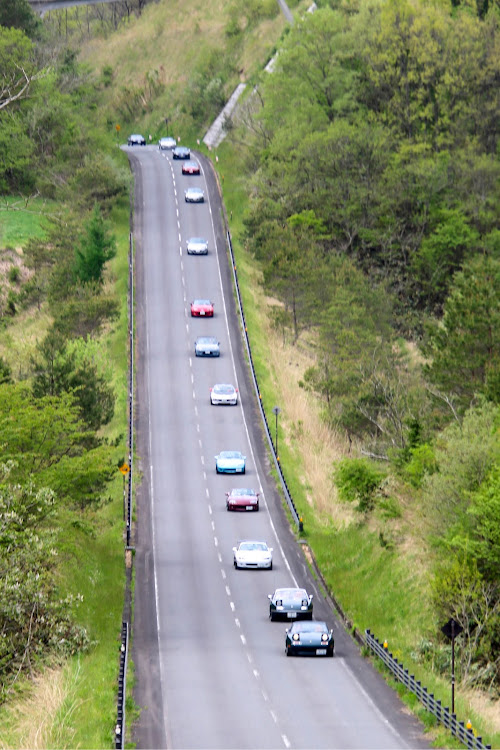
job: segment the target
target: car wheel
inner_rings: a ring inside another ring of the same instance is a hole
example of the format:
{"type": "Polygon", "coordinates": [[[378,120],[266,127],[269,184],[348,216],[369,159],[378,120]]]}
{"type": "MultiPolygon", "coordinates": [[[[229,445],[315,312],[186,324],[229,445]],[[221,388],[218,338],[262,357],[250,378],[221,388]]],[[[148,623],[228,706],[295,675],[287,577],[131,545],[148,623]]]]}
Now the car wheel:
{"type": "Polygon", "coordinates": [[[273,569],[273,564],[272,561],[268,569],[271,570],[273,569]]]}
{"type": "Polygon", "coordinates": [[[226,503],[226,507],[227,511],[230,511],[230,508],[229,503],[226,503]]]}
{"type": "Polygon", "coordinates": [[[246,472],[246,468],[244,467],[243,466],[242,474],[245,474],[246,472]]]}
{"type": "Polygon", "coordinates": [[[238,569],[238,566],[236,560],[234,560],[234,568],[237,569],[238,569]]]}
{"type": "Polygon", "coordinates": [[[274,621],[275,618],[273,612],[270,611],[269,616],[270,620],[273,621],[274,621]]]}
{"type": "Polygon", "coordinates": [[[312,620],[313,618],[313,613],[311,612],[307,615],[307,619],[312,620]]]}
{"type": "Polygon", "coordinates": [[[292,656],[292,652],[290,648],[288,648],[290,647],[286,648],[286,654],[288,657],[292,656]]]}
{"type": "Polygon", "coordinates": [[[219,474],[220,473],[218,468],[216,465],[216,473],[219,474]]]}
{"type": "Polygon", "coordinates": [[[327,652],[327,656],[331,658],[333,658],[334,654],[334,650],[333,649],[329,652],[327,652]]]}
{"type": "Polygon", "coordinates": [[[259,504],[257,503],[255,507],[255,511],[258,512],[259,510],[259,504]]]}

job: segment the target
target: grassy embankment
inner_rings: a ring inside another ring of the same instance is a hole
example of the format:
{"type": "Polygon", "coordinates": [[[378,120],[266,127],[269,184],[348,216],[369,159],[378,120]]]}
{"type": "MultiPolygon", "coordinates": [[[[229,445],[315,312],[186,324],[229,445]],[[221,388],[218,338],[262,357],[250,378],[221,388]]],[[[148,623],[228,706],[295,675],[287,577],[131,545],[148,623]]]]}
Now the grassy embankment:
{"type": "MultiPolygon", "coordinates": [[[[34,684],[24,683],[14,699],[2,707],[0,714],[0,746],[39,748],[54,747],[111,747],[116,713],[118,654],[124,595],[123,486],[121,474],[117,471],[117,478],[108,488],[108,501],[93,511],[86,511],[79,521],[61,508],[57,515],[61,597],[71,593],[81,595],[82,599],[74,615],[78,622],[86,627],[93,643],[89,653],[68,660],[64,666],[54,665],[36,678],[34,684]]],[[[127,405],[127,313],[129,206],[127,199],[113,211],[111,219],[117,240],[117,257],[112,261],[107,283],[113,286],[121,301],[121,317],[99,341],[97,356],[104,358],[110,365],[117,398],[114,418],[102,433],[111,440],[118,439],[117,460],[126,453],[127,405]]],[[[0,330],[0,353],[11,366],[14,377],[24,379],[29,373],[29,360],[37,342],[42,339],[50,323],[48,312],[43,306],[41,311],[32,308],[20,311],[0,330]]],[[[22,268],[22,247],[29,237],[43,235],[44,215],[62,207],[35,200],[29,203],[29,211],[2,211],[0,245],[3,257],[22,268]]]]}

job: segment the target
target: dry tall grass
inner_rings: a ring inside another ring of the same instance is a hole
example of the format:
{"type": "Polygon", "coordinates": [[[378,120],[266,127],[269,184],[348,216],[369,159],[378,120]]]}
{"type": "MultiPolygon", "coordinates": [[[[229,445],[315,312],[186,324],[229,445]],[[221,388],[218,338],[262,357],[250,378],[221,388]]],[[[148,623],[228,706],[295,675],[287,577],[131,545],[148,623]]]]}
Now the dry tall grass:
{"type": "Polygon", "coordinates": [[[2,721],[2,726],[10,725],[10,729],[0,731],[0,748],[7,750],[9,748],[30,748],[30,750],[40,750],[52,746],[51,738],[55,719],[63,703],[67,698],[67,686],[65,676],[62,668],[47,670],[35,678],[28,694],[24,699],[15,701],[3,710],[8,711],[8,721],[2,721]]]}
{"type": "MultiPolygon", "coordinates": [[[[267,341],[269,370],[283,406],[279,419],[281,438],[297,457],[303,471],[301,481],[307,492],[307,500],[317,513],[318,519],[337,528],[345,527],[354,519],[354,513],[351,507],[339,502],[332,478],[333,469],[337,461],[348,454],[349,445],[346,439],[327,426],[321,416],[321,405],[317,398],[299,385],[306,370],[315,363],[305,335],[295,343],[272,327],[267,313],[260,322],[267,341]]],[[[273,300],[266,299],[263,295],[261,309],[268,310],[270,305],[280,304],[273,300]]]]}

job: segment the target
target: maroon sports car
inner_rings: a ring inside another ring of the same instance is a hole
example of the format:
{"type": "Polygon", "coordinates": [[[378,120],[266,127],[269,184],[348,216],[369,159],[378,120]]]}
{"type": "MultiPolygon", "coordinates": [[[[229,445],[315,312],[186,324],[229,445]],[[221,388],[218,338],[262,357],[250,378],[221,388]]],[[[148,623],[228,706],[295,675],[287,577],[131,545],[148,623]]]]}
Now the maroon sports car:
{"type": "Polygon", "coordinates": [[[245,511],[259,511],[259,493],[255,492],[255,490],[246,488],[233,488],[230,492],[226,493],[226,507],[228,511],[236,510],[245,511]]]}
{"type": "Polygon", "coordinates": [[[182,168],[182,174],[193,175],[200,175],[200,166],[195,160],[190,160],[183,163],[182,168]]]}

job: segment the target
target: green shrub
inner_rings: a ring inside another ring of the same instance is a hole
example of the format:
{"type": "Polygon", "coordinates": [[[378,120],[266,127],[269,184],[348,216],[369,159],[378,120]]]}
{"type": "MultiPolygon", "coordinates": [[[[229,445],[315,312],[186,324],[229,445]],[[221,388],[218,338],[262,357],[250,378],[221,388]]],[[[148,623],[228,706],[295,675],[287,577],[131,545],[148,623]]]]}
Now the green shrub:
{"type": "Polygon", "coordinates": [[[420,488],[425,476],[433,474],[437,469],[437,463],[433,448],[427,443],[410,450],[411,456],[410,461],[406,466],[404,472],[407,479],[415,488],[420,488]]]}
{"type": "Polygon", "coordinates": [[[381,483],[384,478],[384,474],[380,471],[369,461],[365,459],[344,459],[338,462],[334,475],[334,480],[339,492],[339,496],[344,500],[350,502],[357,502],[357,509],[361,512],[366,512],[374,508],[376,491],[380,488],[381,483]]]}
{"type": "Polygon", "coordinates": [[[9,270],[8,274],[8,278],[11,283],[15,283],[19,280],[20,276],[20,271],[19,267],[14,265],[9,270]]]}

